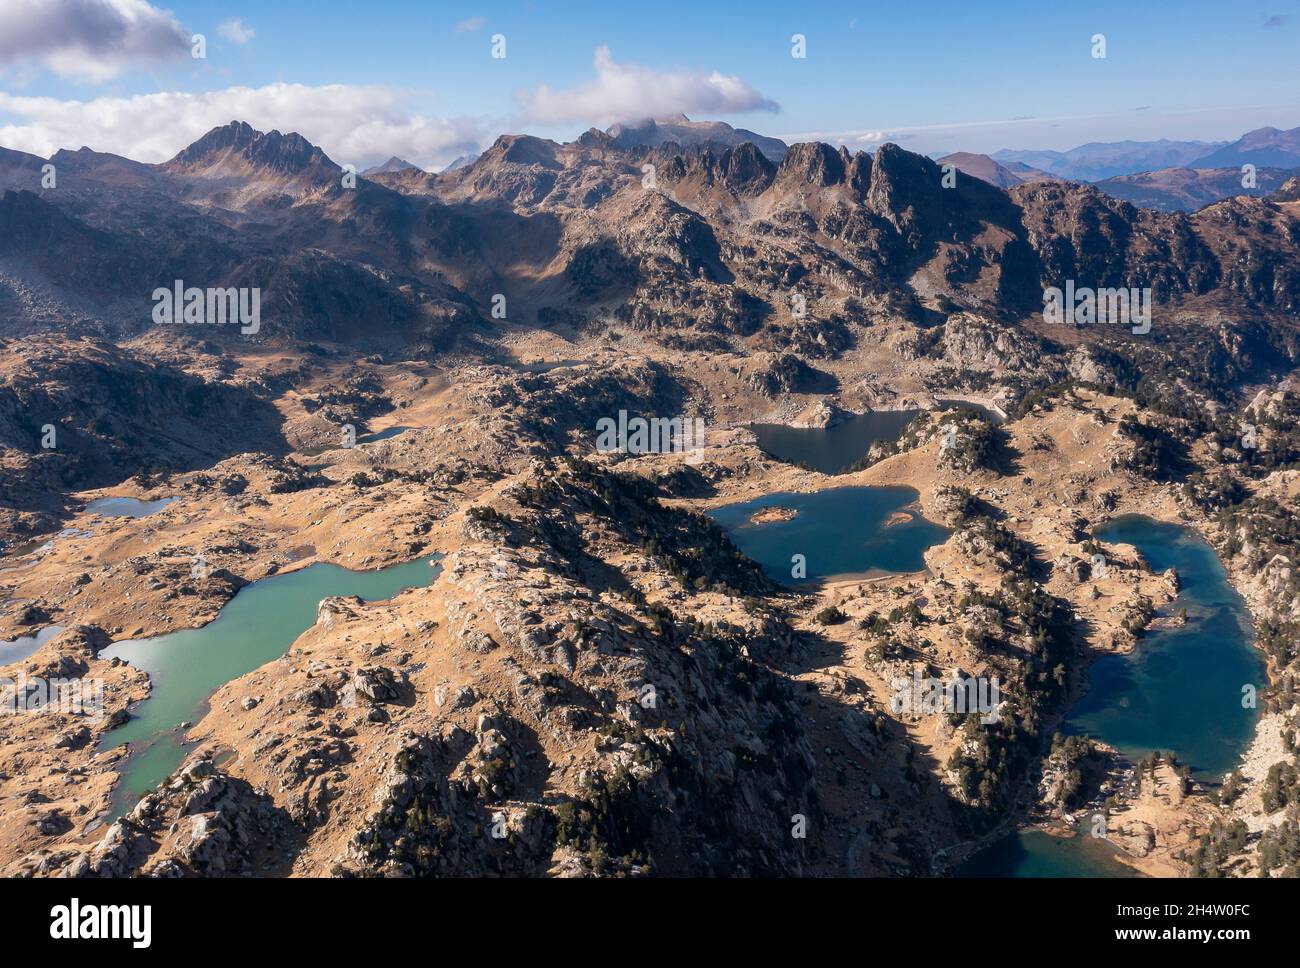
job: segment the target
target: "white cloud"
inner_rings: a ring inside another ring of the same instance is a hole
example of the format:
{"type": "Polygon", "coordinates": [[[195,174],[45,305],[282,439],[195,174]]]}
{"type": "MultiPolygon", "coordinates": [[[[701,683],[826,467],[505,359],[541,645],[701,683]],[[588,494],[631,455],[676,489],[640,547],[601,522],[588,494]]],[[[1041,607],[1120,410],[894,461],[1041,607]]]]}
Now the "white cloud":
{"type": "Polygon", "coordinates": [[[255,30],[244,25],[240,18],[231,18],[219,24],[217,30],[219,35],[238,45],[242,45],[253,39],[255,35],[255,30]]]}
{"type": "Polygon", "coordinates": [[[485,18],[480,16],[476,16],[459,21],[455,26],[455,31],[458,33],[472,32],[481,29],[486,23],[485,18]]]}
{"type": "Polygon", "coordinates": [[[0,145],[45,156],[59,149],[85,146],[147,162],[166,161],[212,128],[242,119],[260,130],[296,131],[322,148],[338,164],[353,163],[360,168],[398,155],[428,169],[447,163],[460,154],[478,152],[488,133],[483,118],[445,118],[421,115],[408,110],[405,92],[382,86],[272,84],[258,88],[239,87],[203,93],[160,92],[126,98],[105,97],[84,101],[18,96],[0,91],[0,115],[14,115],[17,122],[0,126],[0,145]]]}
{"type": "Polygon", "coordinates": [[[850,146],[855,144],[859,146],[876,146],[889,140],[891,135],[888,132],[881,130],[875,131],[865,131],[857,133],[853,139],[845,141],[846,146],[850,146]]]}
{"type": "Polygon", "coordinates": [[[24,65],[36,60],[63,77],[99,82],[114,78],[130,67],[188,54],[191,39],[171,12],[158,9],[145,0],[5,0],[0,5],[0,66],[24,65]]]}
{"type": "Polygon", "coordinates": [[[529,120],[540,123],[578,122],[601,125],[650,117],[661,117],[678,113],[711,115],[757,111],[778,111],[779,106],[734,75],[723,75],[716,71],[660,70],[642,65],[617,63],[608,47],[602,46],[595,51],[594,63],[597,76],[593,82],[567,90],[554,90],[544,84],[530,92],[520,92],[517,96],[529,120]]]}

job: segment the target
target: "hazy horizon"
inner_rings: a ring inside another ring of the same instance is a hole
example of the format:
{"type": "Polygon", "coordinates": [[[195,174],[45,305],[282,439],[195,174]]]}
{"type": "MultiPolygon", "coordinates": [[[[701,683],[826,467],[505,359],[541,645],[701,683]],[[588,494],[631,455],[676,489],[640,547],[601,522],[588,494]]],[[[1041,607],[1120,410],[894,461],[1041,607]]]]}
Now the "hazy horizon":
{"type": "Polygon", "coordinates": [[[786,141],[822,140],[866,151],[887,140],[931,156],[956,151],[1065,150],[1091,142],[1170,140],[1229,141],[1254,128],[1300,126],[1297,2],[1274,2],[1264,14],[1199,3],[1181,5],[1178,15],[1110,2],[1083,12],[1045,9],[1018,1],[979,11],[954,2],[889,12],[839,1],[793,11],[771,2],[698,6],[670,2],[649,12],[580,2],[549,11],[530,3],[479,3],[432,11],[414,1],[389,4],[382,18],[340,12],[323,16],[315,5],[289,0],[269,10],[256,5],[108,0],[96,7],[67,0],[29,0],[0,9],[0,145],[43,155],[83,145],[149,162],[164,160],[214,126],[239,118],[262,130],[298,131],[340,162],[370,167],[394,155],[434,169],[509,132],[570,141],[589,127],[681,112],[696,120],[720,120],[786,141]],[[1105,57],[1096,56],[1098,33],[1105,36],[1105,57]],[[202,57],[195,57],[194,35],[203,35],[202,57]]]}

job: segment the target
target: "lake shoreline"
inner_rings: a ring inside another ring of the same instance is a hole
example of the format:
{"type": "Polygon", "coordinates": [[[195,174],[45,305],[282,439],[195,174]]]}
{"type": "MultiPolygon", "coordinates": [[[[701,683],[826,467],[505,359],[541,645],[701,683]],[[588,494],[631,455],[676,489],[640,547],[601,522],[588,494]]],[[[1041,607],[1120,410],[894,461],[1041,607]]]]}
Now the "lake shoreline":
{"type": "MultiPolygon", "coordinates": [[[[735,477],[717,496],[682,503],[702,510],[757,497],[774,490],[807,493],[843,486],[895,484],[915,487],[920,493],[918,505],[938,520],[944,519],[933,511],[936,493],[950,477],[925,458],[925,446],[893,455],[869,467],[839,475],[824,475],[799,469],[766,455],[763,474],[735,477]]],[[[1060,554],[1063,531],[1068,531],[1068,511],[1058,531],[1046,531],[1048,505],[1040,496],[1050,493],[1052,477],[1048,467],[1037,466],[1025,479],[979,474],[970,489],[978,495],[986,486],[998,508],[1021,535],[1030,530],[1048,558],[1060,554]]],[[[1191,529],[1218,553],[1218,542],[1213,523],[1178,491],[1158,483],[1115,474],[1127,485],[1111,492],[1118,500],[1095,517],[1088,513],[1095,525],[1132,512],[1191,529]]],[[[1130,405],[1081,392],[1084,408],[1060,412],[1071,426],[1072,444],[1084,446],[1092,434],[1109,440],[1114,423],[1130,405]],[[1092,415],[1097,404],[1110,413],[1108,421],[1099,421],[1092,415]]],[[[1086,680],[1087,669],[1101,657],[1131,653],[1142,646],[1112,632],[1112,618],[1090,629],[1085,659],[1076,670],[1086,680]]],[[[854,594],[854,575],[844,580],[821,583],[818,587],[800,586],[819,597],[818,604],[835,604],[854,594]]],[[[965,564],[958,564],[946,545],[932,550],[944,552],[928,563],[930,575],[958,579],[970,574],[965,564]]],[[[1030,452],[1021,441],[1052,418],[1047,414],[1015,422],[1010,431],[1023,452],[1030,452]]],[[[1229,584],[1246,599],[1246,613],[1253,628],[1258,626],[1256,604],[1243,588],[1239,575],[1220,558],[1229,584]]],[[[1125,855],[1123,862],[1148,874],[1169,876],[1169,865],[1162,864],[1158,871],[1150,861],[1125,855]]],[[[1190,824],[1206,799],[1200,793],[1181,808],[1190,824]]],[[[971,850],[979,844],[950,844],[951,857],[971,850]]],[[[882,575],[869,585],[884,589],[898,581],[882,575]]],[[[1081,619],[1089,614],[1085,600],[1072,599],[1081,619]]],[[[1258,739],[1268,720],[1256,724],[1255,735],[1258,739]]],[[[1161,626],[1174,623],[1161,620],[1154,623],[1153,633],[1161,626]]],[[[1073,697],[1063,716],[1079,701],[1073,697]]],[[[1159,575],[1143,580],[1159,583],[1159,575]]],[[[1107,486],[1097,482],[1097,492],[1107,486]]]]}
{"type": "Polygon", "coordinates": [[[118,781],[114,784],[109,809],[111,820],[126,812],[137,799],[180,766],[192,741],[186,741],[187,726],[204,718],[212,696],[229,683],[284,655],[307,629],[320,620],[320,603],[330,598],[359,596],[366,603],[387,601],[406,590],[431,583],[437,578],[441,556],[434,554],[379,569],[353,571],[330,563],[303,561],[240,588],[211,621],[201,626],[149,638],[118,641],[102,651],[101,657],[124,662],[144,672],[152,686],[148,696],[131,705],[127,721],[104,734],[97,743],[102,752],[126,746],[126,753],[117,762],[118,781]]]}

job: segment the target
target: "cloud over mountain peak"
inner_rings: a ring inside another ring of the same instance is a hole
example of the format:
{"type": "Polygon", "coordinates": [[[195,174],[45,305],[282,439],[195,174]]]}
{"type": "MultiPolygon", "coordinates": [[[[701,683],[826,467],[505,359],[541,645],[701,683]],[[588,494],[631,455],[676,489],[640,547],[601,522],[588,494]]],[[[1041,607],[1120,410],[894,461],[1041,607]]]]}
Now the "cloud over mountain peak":
{"type": "Polygon", "coordinates": [[[713,115],[758,111],[777,112],[780,106],[737,76],[714,71],[677,69],[663,70],[644,65],[617,62],[608,46],[600,46],[594,53],[595,80],[561,91],[545,85],[517,95],[527,119],[539,123],[562,123],[576,121],[601,125],[681,113],[713,115]]]}

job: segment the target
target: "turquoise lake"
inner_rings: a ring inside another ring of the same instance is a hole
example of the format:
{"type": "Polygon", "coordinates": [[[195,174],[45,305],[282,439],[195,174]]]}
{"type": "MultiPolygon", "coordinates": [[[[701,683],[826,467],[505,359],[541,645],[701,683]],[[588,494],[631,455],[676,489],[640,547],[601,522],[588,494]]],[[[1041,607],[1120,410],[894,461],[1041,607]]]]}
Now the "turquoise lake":
{"type": "Polygon", "coordinates": [[[329,563],[319,563],[299,570],[266,578],[243,587],[210,623],[198,629],[188,629],[152,638],[119,642],[100,653],[105,658],[118,657],[149,673],[152,683],[151,695],[131,709],[132,719],[102,739],[101,750],[131,743],[129,759],[122,765],[120,781],[114,791],[114,817],[119,816],[182,764],[185,754],[176,728],[181,722],[197,720],[211,694],[222,685],[283,655],[294,641],[315,622],[318,602],[329,596],[356,595],[367,601],[387,600],[406,588],[429,585],[438,574],[437,555],[369,572],[354,572],[329,563]]]}

